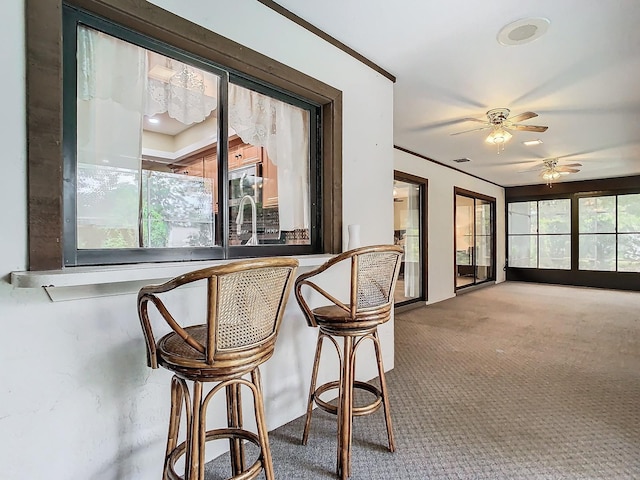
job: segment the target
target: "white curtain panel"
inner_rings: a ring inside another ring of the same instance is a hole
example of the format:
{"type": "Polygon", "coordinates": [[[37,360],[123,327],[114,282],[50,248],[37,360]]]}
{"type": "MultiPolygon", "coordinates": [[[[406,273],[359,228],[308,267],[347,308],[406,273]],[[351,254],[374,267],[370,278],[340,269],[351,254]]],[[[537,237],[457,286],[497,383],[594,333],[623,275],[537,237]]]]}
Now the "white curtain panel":
{"type": "MultiPolygon", "coordinates": [[[[146,55],[144,49],[91,29],[80,26],[78,30],[77,75],[77,148],[78,184],[77,214],[79,227],[116,228],[132,232],[125,236],[130,244],[122,246],[137,247],[141,158],[141,148],[146,76],[146,55]]],[[[85,248],[100,248],[102,240],[94,238],[87,244],[81,238],[79,243],[85,248]]]]}
{"type": "Polygon", "coordinates": [[[308,111],[240,86],[229,84],[229,125],[245,143],[266,148],[270,160],[277,166],[278,188],[278,206],[280,230],[291,231],[297,229],[308,229],[310,225],[309,200],[309,115],[308,111]]]}

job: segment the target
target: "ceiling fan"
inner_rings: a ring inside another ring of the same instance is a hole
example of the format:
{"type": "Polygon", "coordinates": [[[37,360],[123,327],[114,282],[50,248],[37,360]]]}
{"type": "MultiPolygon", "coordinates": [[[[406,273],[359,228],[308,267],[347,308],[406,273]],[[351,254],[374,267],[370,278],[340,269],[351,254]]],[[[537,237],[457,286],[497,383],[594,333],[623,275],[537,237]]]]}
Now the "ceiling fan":
{"type": "Polygon", "coordinates": [[[580,169],[575,167],[581,167],[582,163],[572,163],[561,165],[559,165],[559,158],[553,158],[551,159],[543,159],[542,164],[530,169],[521,171],[520,173],[535,171],[540,171],[539,175],[546,181],[547,185],[551,186],[552,182],[558,180],[561,176],[580,172],[580,169]]]}
{"type": "Polygon", "coordinates": [[[514,130],[538,132],[543,133],[549,128],[546,126],[529,125],[518,123],[538,116],[538,114],[531,112],[525,112],[509,118],[510,110],[506,108],[495,108],[486,112],[487,120],[483,120],[474,118],[465,118],[464,121],[472,121],[484,124],[484,126],[477,128],[460,132],[453,133],[450,135],[458,135],[464,133],[488,129],[492,129],[491,133],[486,137],[485,142],[498,145],[498,155],[504,148],[504,144],[511,139],[512,135],[508,130],[514,130]]]}

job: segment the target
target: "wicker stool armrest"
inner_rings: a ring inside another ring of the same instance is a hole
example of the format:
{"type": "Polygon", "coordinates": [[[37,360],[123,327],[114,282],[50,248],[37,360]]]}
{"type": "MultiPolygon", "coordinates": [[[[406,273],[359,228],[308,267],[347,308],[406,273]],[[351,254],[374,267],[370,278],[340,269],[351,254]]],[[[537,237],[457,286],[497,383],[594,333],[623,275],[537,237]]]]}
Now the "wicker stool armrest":
{"type": "Polygon", "coordinates": [[[296,281],[295,296],[299,303],[309,326],[314,327],[318,327],[314,316],[308,304],[305,300],[302,294],[302,287],[306,285],[317,292],[337,306],[349,313],[351,312],[348,306],[327,292],[316,284],[306,279],[311,275],[307,274],[304,279],[301,275],[296,281]]]}
{"type": "Polygon", "coordinates": [[[165,292],[177,287],[182,283],[171,281],[161,285],[152,285],[142,288],[138,295],[138,313],[145,339],[147,351],[147,365],[152,368],[158,369],[156,349],[156,343],[148,313],[148,302],[151,301],[163,318],[174,332],[180,336],[186,343],[196,350],[204,354],[206,350],[204,346],[188,334],[178,323],[168,310],[164,304],[155,294],[165,292]]]}

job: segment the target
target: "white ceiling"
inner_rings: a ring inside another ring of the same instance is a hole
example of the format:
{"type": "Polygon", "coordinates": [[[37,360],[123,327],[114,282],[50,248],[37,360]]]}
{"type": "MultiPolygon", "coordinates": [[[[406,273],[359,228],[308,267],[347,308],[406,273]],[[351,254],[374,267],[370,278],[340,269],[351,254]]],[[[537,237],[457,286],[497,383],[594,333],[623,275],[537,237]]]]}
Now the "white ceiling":
{"type": "Polygon", "coordinates": [[[560,163],[583,163],[580,173],[564,176],[561,181],[626,176],[640,173],[640,0],[456,0],[438,1],[416,0],[326,0],[319,2],[301,2],[297,0],[276,0],[280,5],[342,42],[395,76],[394,95],[394,141],[396,145],[504,186],[543,183],[536,172],[523,173],[545,158],[560,157],[560,163]],[[549,126],[545,133],[517,132],[499,156],[495,147],[483,141],[489,131],[478,131],[455,136],[450,133],[476,128],[482,125],[461,120],[470,117],[485,119],[486,110],[499,107],[510,108],[513,115],[532,110],[540,115],[521,123],[549,126]],[[504,47],[497,42],[497,33],[507,24],[526,17],[545,17],[551,21],[547,33],[529,44],[504,47]],[[544,144],[532,147],[523,146],[522,141],[540,138],[544,144]],[[452,160],[465,157],[471,159],[470,163],[456,164],[452,160]]]}

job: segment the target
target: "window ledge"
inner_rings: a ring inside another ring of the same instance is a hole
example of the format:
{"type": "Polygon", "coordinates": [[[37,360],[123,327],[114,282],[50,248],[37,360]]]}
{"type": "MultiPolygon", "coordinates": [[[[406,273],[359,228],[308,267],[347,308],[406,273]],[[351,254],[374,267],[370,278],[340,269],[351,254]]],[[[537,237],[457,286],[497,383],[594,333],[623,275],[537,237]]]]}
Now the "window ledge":
{"type": "MultiPolygon", "coordinates": [[[[11,273],[11,284],[17,288],[44,288],[53,302],[135,293],[143,286],[154,283],[160,283],[185,273],[210,266],[228,264],[239,259],[210,261],[137,264],[110,266],[72,267],[58,270],[38,271],[17,271],[11,273]]],[[[319,266],[334,256],[326,253],[319,255],[308,255],[296,257],[301,268],[319,266]]]]}

